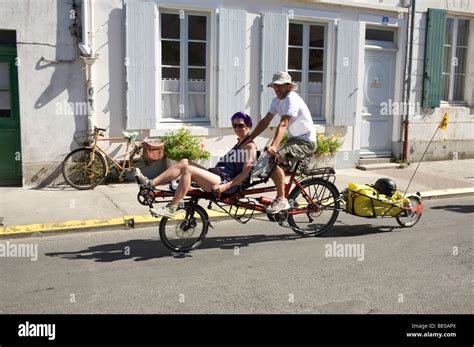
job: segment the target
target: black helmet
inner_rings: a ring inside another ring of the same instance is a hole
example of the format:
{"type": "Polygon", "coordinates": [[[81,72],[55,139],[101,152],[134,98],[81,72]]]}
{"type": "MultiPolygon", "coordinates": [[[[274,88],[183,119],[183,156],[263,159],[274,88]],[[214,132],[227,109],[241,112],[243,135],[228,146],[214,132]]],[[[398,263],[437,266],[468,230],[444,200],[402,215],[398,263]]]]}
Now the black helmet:
{"type": "Polygon", "coordinates": [[[378,179],[374,185],[374,188],[377,189],[380,193],[385,195],[389,198],[395,193],[397,189],[396,185],[394,181],[388,178],[380,178],[382,179],[378,179]]]}

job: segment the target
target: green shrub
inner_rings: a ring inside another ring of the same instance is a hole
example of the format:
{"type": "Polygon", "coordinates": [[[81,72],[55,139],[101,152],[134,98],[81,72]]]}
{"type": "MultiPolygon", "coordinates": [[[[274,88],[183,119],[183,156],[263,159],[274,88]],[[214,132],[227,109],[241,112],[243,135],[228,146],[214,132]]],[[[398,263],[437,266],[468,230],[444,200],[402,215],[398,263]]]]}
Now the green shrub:
{"type": "Polygon", "coordinates": [[[343,139],[332,134],[327,136],[321,133],[317,133],[317,142],[315,152],[315,157],[328,156],[334,156],[341,147],[343,143],[343,139]]]}
{"type": "Polygon", "coordinates": [[[288,138],[288,132],[285,132],[285,133],[280,143],[279,148],[283,147],[286,142],[287,142],[288,138]]]}
{"type": "Polygon", "coordinates": [[[168,132],[159,139],[164,143],[164,150],[166,157],[172,160],[178,161],[182,159],[197,160],[210,158],[210,152],[205,150],[199,138],[192,136],[188,130],[184,128],[181,128],[174,132],[168,132]]]}
{"type": "MultiPolygon", "coordinates": [[[[326,136],[321,133],[317,133],[316,146],[314,154],[316,157],[329,156],[334,156],[338,150],[342,147],[343,139],[333,134],[326,136]]],[[[280,144],[279,149],[287,142],[288,138],[288,133],[285,134],[280,144]]]]}

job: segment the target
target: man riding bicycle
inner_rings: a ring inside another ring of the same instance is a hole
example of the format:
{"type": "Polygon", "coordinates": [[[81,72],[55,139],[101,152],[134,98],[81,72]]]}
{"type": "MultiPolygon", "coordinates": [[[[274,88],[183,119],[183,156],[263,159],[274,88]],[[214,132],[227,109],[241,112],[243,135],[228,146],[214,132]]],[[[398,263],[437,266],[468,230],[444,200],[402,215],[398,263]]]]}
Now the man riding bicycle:
{"type": "Polygon", "coordinates": [[[310,111],[301,97],[296,93],[297,85],[293,83],[290,75],[286,72],[281,71],[274,74],[272,81],[267,85],[275,90],[276,97],[272,99],[269,109],[266,115],[258,124],[251,134],[248,141],[252,141],[267,128],[276,114],[280,115],[280,121],[276,129],[275,135],[267,151],[272,156],[276,156],[279,163],[276,167],[271,176],[277,188],[277,195],[275,200],[267,207],[266,212],[273,214],[277,213],[283,210],[288,210],[290,206],[285,196],[285,173],[281,166],[292,165],[296,162],[314,154],[316,135],[310,111]],[[289,138],[283,147],[277,151],[279,145],[283,138],[287,130],[289,138]]]}

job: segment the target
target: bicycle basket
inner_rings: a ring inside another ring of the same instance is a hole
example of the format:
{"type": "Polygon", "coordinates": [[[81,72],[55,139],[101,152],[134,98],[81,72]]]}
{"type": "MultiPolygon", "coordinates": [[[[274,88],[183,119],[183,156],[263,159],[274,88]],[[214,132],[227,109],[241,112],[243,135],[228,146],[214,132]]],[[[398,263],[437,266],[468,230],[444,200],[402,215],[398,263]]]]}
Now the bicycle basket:
{"type": "Polygon", "coordinates": [[[74,140],[78,145],[85,146],[89,145],[93,142],[94,138],[94,133],[93,133],[86,131],[79,131],[81,132],[76,132],[74,135],[74,140]]]}

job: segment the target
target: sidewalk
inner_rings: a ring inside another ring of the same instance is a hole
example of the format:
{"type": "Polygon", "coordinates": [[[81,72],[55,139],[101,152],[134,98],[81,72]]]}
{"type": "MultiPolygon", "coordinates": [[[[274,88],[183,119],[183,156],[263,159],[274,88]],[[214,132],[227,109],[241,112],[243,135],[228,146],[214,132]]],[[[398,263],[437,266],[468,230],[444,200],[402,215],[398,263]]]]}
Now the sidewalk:
{"type": "MultiPolygon", "coordinates": [[[[67,186],[35,189],[0,187],[0,238],[8,238],[22,236],[38,235],[43,233],[115,228],[122,226],[125,228],[156,223],[157,219],[150,216],[147,207],[139,204],[137,200],[138,187],[136,183],[118,184],[97,186],[94,190],[79,191],[67,186]]],[[[423,199],[470,195],[474,197],[474,159],[458,160],[421,163],[409,189],[409,193],[420,192],[423,199]]],[[[374,183],[378,178],[385,177],[392,178],[396,183],[399,191],[404,192],[416,167],[416,163],[404,169],[383,169],[371,171],[365,171],[354,169],[336,170],[336,185],[340,191],[347,187],[349,182],[364,183],[374,183]]],[[[209,211],[210,218],[225,216],[225,214],[209,211]]],[[[267,193],[271,198],[275,193],[267,193]]]]}

